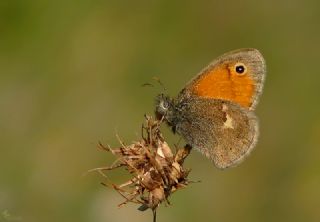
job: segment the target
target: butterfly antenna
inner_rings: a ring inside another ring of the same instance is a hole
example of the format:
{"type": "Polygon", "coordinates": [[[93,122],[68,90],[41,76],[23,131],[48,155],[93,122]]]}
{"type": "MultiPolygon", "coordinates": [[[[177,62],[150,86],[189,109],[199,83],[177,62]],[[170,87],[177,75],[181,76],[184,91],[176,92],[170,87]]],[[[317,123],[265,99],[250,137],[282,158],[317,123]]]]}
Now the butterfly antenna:
{"type": "Polygon", "coordinates": [[[142,84],[141,87],[153,87],[155,86],[151,83],[147,83],[149,82],[142,84]]]}
{"type": "Polygon", "coordinates": [[[156,77],[151,78],[158,83],[162,88],[162,93],[163,95],[166,91],[166,89],[164,85],[161,81],[160,78],[156,77]]]}

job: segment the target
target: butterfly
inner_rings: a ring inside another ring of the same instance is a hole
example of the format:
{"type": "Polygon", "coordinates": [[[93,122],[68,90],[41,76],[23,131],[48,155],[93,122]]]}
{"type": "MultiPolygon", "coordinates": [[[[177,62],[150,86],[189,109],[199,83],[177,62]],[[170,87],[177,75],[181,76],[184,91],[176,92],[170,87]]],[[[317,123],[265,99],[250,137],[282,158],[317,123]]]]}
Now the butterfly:
{"type": "Polygon", "coordinates": [[[263,89],[264,82],[266,74],[266,66],[265,61],[261,53],[257,49],[247,48],[245,49],[240,49],[226,53],[216,59],[191,80],[180,92],[177,97],[173,98],[163,94],[157,95],[156,102],[155,111],[157,118],[161,119],[171,127],[173,132],[182,136],[188,145],[198,150],[211,160],[217,168],[223,169],[237,165],[252,151],[256,144],[259,133],[259,127],[258,120],[254,112],[256,106],[263,89]]]}

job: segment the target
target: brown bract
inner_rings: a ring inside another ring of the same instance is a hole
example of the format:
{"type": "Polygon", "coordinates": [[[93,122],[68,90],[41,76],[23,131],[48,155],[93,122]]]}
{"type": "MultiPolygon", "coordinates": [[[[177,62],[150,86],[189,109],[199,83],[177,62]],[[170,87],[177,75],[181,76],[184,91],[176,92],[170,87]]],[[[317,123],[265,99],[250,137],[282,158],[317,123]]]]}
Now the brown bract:
{"type": "Polygon", "coordinates": [[[100,143],[99,147],[106,151],[110,152],[118,158],[116,162],[110,166],[98,168],[91,170],[98,172],[107,178],[106,172],[121,167],[125,168],[132,176],[130,180],[119,185],[107,182],[102,184],[112,188],[125,198],[125,201],[119,205],[119,207],[129,202],[140,204],[139,210],[143,211],[149,208],[155,213],[157,207],[164,201],[169,204],[168,198],[171,194],[179,189],[187,186],[189,182],[187,178],[190,170],[183,167],[184,160],[190,152],[191,148],[187,146],[185,148],[179,149],[174,154],[163,137],[160,131],[160,125],[163,121],[154,120],[152,117],[146,116],[146,121],[142,128],[142,139],[129,145],[125,145],[120,139],[121,146],[115,149],[105,146],[100,143]]]}

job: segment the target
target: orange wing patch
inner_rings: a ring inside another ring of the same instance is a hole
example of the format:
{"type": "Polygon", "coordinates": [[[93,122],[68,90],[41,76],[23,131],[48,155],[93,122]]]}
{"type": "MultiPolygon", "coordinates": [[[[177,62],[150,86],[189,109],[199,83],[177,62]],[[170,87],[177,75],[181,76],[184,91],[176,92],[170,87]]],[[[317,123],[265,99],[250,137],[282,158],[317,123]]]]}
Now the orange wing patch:
{"type": "Polygon", "coordinates": [[[200,77],[191,87],[192,92],[197,95],[201,97],[220,99],[223,99],[235,102],[245,107],[250,107],[252,104],[252,99],[255,92],[255,84],[254,80],[247,74],[251,71],[247,69],[247,73],[244,75],[238,75],[230,66],[226,65],[226,64],[208,71],[208,73],[203,73],[200,77]]]}

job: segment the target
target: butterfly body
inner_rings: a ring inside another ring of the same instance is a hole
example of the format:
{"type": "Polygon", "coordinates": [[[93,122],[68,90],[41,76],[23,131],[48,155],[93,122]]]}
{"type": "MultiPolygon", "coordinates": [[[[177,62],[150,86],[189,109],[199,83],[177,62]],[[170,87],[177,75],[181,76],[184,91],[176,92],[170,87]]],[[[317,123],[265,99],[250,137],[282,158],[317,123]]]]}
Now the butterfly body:
{"type": "Polygon", "coordinates": [[[259,51],[255,49],[241,49],[224,54],[216,59],[185,86],[176,98],[171,98],[162,94],[157,97],[156,114],[159,118],[163,118],[166,123],[171,126],[173,131],[182,136],[189,145],[197,149],[213,162],[217,168],[224,169],[238,164],[249,154],[256,144],[259,132],[258,127],[258,120],[253,111],[258,101],[258,98],[261,93],[265,76],[265,63],[263,58],[259,51]]]}

